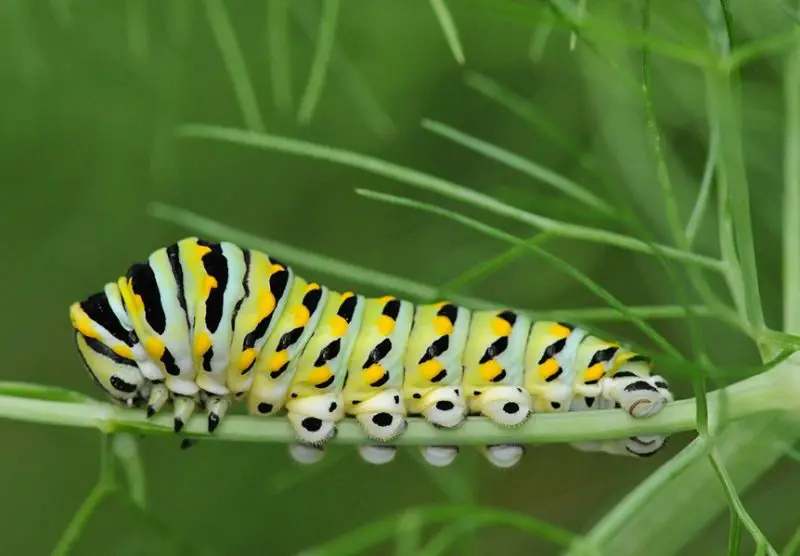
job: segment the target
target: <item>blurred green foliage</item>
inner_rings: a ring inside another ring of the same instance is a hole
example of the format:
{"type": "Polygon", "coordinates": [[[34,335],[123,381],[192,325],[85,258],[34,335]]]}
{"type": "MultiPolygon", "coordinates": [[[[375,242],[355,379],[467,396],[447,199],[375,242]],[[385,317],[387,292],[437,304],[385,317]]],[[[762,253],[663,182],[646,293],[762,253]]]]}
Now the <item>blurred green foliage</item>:
{"type": "MultiPolygon", "coordinates": [[[[5,193],[0,212],[4,233],[2,378],[62,386],[97,395],[74,350],[67,318],[68,304],[96,290],[152,251],[189,233],[146,215],[148,204],[158,201],[185,208],[249,232],[435,286],[504,251],[507,245],[430,215],[358,197],[356,187],[409,195],[400,184],[349,168],[236,145],[175,137],[176,126],[191,122],[241,127],[262,125],[269,132],[370,154],[445,178],[540,215],[635,234],[618,216],[595,213],[549,186],[445,139],[420,126],[427,117],[530,159],[577,182],[608,203],[638,215],[657,241],[670,242],[647,136],[640,90],[639,14],[636,2],[590,0],[589,13],[614,26],[596,26],[599,38],[570,50],[570,32],[539,2],[523,12],[485,1],[449,1],[466,62],[456,62],[429,1],[342,0],[333,32],[335,36],[313,117],[304,125],[296,117],[315,56],[321,12],[332,5],[313,1],[228,2],[55,0],[35,3],[7,0],[0,5],[0,168],[5,193]],[[484,94],[495,81],[528,103],[512,111],[484,94]],[[250,86],[231,79],[242,74],[231,48],[241,53],[250,86]],[[543,43],[546,22],[556,22],[543,43]]],[[[692,437],[676,434],[668,448],[650,461],[585,454],[560,445],[532,448],[518,468],[500,473],[466,450],[450,469],[426,469],[407,451],[388,467],[369,467],[348,448],[333,447],[323,467],[299,471],[288,459],[285,446],[203,443],[184,454],[175,441],[149,437],[140,442],[147,478],[147,514],[113,496],[93,515],[73,553],[122,555],[190,553],[227,554],[291,554],[410,507],[473,502],[519,511],[581,533],[692,437]]],[[[0,422],[3,444],[0,554],[47,554],[98,477],[96,433],[0,422]]],[[[742,77],[744,137],[763,301],[768,323],[780,329],[780,208],[782,144],[782,56],[776,54],[746,65],[742,77]]],[[[682,221],[687,221],[700,184],[708,141],[702,72],[654,50],[652,90],[682,221]]],[[[545,245],[630,305],[676,303],[674,286],[656,259],[596,244],[553,239],[545,245]]],[[[539,259],[526,256],[459,292],[514,306],[544,311],[601,305],[591,293],[539,259]]],[[[798,526],[797,463],[781,462],[743,500],[766,535],[781,546],[798,526]]],[[[705,21],[695,3],[653,3],[652,32],[663,41],[700,54],[707,50],[705,21]]],[[[736,43],[786,35],[793,24],[778,2],[736,3],[733,14],[736,43]]],[[[542,541],[502,527],[487,527],[466,542],[476,554],[551,554],[556,549],[542,541]]],[[[714,362],[724,366],[757,363],[756,349],[725,325],[703,320],[703,332],[714,362]]],[[[727,535],[727,516],[722,516],[685,554],[721,554],[727,535]]],[[[686,321],[655,321],[654,327],[685,352],[690,351],[686,321]]],[[[458,206],[463,212],[524,238],[536,230],[458,206]]],[[[712,214],[700,229],[696,250],[714,256],[717,242],[712,214]]],[[[603,326],[615,335],[647,344],[646,337],[624,321],[603,326]]],[[[443,203],[435,194],[413,191],[423,201],[443,203]]],[[[313,276],[342,289],[353,285],[323,276],[313,276]]],[[[676,383],[680,396],[692,395],[688,383],[676,383]]],[[[395,549],[391,543],[369,553],[383,554],[395,549]]]]}

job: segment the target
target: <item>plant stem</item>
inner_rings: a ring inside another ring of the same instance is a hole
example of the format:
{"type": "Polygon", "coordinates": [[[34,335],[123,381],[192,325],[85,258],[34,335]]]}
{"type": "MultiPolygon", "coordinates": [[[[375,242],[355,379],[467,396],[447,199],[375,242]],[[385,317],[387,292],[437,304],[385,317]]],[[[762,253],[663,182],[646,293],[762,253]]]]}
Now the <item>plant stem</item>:
{"type": "MultiPolygon", "coordinates": [[[[534,415],[523,425],[514,429],[504,429],[481,417],[472,417],[460,428],[453,430],[438,430],[420,418],[412,417],[405,433],[392,442],[397,445],[432,445],[454,443],[462,445],[480,445],[499,442],[532,444],[597,440],[639,435],[666,434],[696,429],[695,400],[689,399],[671,403],[658,415],[645,419],[633,419],[621,410],[534,415]]],[[[172,436],[172,419],[166,412],[147,420],[144,412],[96,402],[63,402],[2,395],[0,399],[0,417],[25,422],[99,429],[104,432],[128,432],[172,436]]],[[[795,366],[786,360],[771,370],[739,382],[724,389],[728,407],[725,419],[734,420],[759,414],[799,410],[797,401],[800,397],[800,377],[795,366]]],[[[204,416],[196,414],[185,427],[185,436],[228,441],[289,443],[297,440],[288,419],[232,415],[227,417],[214,434],[207,434],[204,416]]],[[[361,445],[374,442],[365,436],[355,420],[347,418],[338,424],[338,434],[331,442],[336,444],[361,445]]],[[[708,394],[709,427],[712,431],[719,425],[718,410],[722,389],[708,394]]]]}

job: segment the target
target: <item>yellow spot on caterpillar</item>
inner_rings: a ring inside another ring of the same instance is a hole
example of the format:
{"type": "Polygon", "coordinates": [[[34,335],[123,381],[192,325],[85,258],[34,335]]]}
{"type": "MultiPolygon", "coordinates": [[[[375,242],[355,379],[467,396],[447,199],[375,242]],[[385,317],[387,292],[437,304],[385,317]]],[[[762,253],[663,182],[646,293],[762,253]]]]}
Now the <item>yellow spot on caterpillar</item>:
{"type": "Polygon", "coordinates": [[[73,327],[85,336],[96,339],[100,337],[99,333],[95,329],[92,320],[80,309],[77,303],[72,306],[70,313],[73,327]]]}
{"type": "Polygon", "coordinates": [[[396,324],[396,321],[390,317],[386,315],[380,315],[377,320],[376,325],[381,335],[388,336],[392,332],[396,324]]]}
{"type": "Polygon", "coordinates": [[[503,370],[503,369],[499,362],[495,360],[491,360],[480,365],[479,370],[480,375],[483,380],[490,382],[498,376],[503,370]]]}
{"type": "Polygon", "coordinates": [[[282,368],[285,363],[289,360],[288,353],[286,350],[282,350],[273,354],[269,361],[268,368],[270,372],[278,370],[282,368]]]}
{"type": "Polygon", "coordinates": [[[443,365],[438,361],[434,359],[429,359],[431,360],[426,361],[419,366],[419,373],[425,380],[429,382],[443,370],[443,365]]]}
{"type": "Polygon", "coordinates": [[[139,313],[143,312],[145,308],[143,298],[139,295],[134,295],[133,297],[135,308],[139,313]]]}
{"type": "Polygon", "coordinates": [[[587,369],[584,375],[584,381],[592,381],[601,379],[603,377],[605,370],[603,363],[598,363],[593,365],[587,369]]]}
{"type": "Polygon", "coordinates": [[[377,300],[381,303],[385,304],[395,299],[395,297],[390,295],[385,296],[381,297],[377,300]]]}
{"type": "Polygon", "coordinates": [[[374,364],[369,367],[363,371],[363,376],[365,381],[369,384],[377,381],[382,378],[385,372],[383,367],[379,364],[374,364]]]}
{"type": "Polygon", "coordinates": [[[319,284],[312,282],[307,285],[305,292],[310,292],[314,290],[320,289],[320,288],[319,284]]]}
{"type": "Polygon", "coordinates": [[[272,313],[274,309],[276,304],[275,299],[271,292],[264,289],[258,299],[258,313],[260,317],[259,321],[272,313]]]}
{"type": "Polygon", "coordinates": [[[163,355],[165,348],[165,346],[163,342],[157,338],[152,336],[149,336],[144,340],[143,345],[145,350],[149,356],[156,360],[160,360],[163,355]]]}
{"type": "Polygon", "coordinates": [[[336,314],[330,321],[330,327],[334,336],[340,337],[344,336],[348,328],[348,324],[346,320],[342,317],[336,314]]]}
{"type": "Polygon", "coordinates": [[[202,357],[208,350],[212,344],[210,335],[204,331],[200,331],[195,336],[194,347],[195,355],[198,357],[202,357]]]}
{"type": "Polygon", "coordinates": [[[432,325],[435,333],[440,336],[445,335],[452,333],[453,329],[453,325],[449,319],[443,316],[437,316],[433,321],[432,325]]]}
{"type": "Polygon", "coordinates": [[[131,348],[123,344],[112,346],[112,350],[118,355],[125,358],[129,359],[133,359],[133,353],[131,348]]]}
{"type": "Polygon", "coordinates": [[[285,270],[285,266],[278,264],[271,264],[269,267],[269,273],[272,274],[285,270]]]}
{"type": "Polygon", "coordinates": [[[345,300],[353,296],[355,294],[352,292],[348,291],[341,294],[341,299],[344,300],[345,300]]]}
{"type": "Polygon", "coordinates": [[[330,379],[333,373],[327,365],[317,368],[316,368],[309,372],[308,378],[311,383],[315,385],[323,383],[330,379]]]}
{"type": "Polygon", "coordinates": [[[511,324],[507,321],[498,317],[492,318],[491,327],[493,333],[497,336],[510,336],[512,328],[511,324]]]}
{"type": "Polygon", "coordinates": [[[238,366],[240,371],[242,371],[246,369],[252,364],[256,357],[256,350],[253,348],[248,348],[242,352],[239,358],[238,366]]]}
{"type": "Polygon", "coordinates": [[[559,338],[564,338],[568,337],[571,333],[570,329],[560,324],[557,323],[550,326],[550,333],[555,336],[559,338]]]}
{"type": "Polygon", "coordinates": [[[559,370],[559,365],[556,359],[550,358],[542,364],[538,366],[538,372],[541,378],[546,380],[559,370]]]}
{"type": "Polygon", "coordinates": [[[206,275],[203,282],[202,289],[202,296],[206,299],[210,294],[211,290],[218,287],[218,283],[216,279],[212,276],[206,275]]]}
{"type": "Polygon", "coordinates": [[[199,260],[205,255],[212,251],[209,246],[198,244],[200,243],[195,243],[194,248],[195,246],[194,256],[199,260]]]}
{"type": "Polygon", "coordinates": [[[298,305],[293,308],[294,320],[295,326],[300,327],[305,326],[309,322],[310,318],[310,313],[307,307],[303,305],[298,305]]]}

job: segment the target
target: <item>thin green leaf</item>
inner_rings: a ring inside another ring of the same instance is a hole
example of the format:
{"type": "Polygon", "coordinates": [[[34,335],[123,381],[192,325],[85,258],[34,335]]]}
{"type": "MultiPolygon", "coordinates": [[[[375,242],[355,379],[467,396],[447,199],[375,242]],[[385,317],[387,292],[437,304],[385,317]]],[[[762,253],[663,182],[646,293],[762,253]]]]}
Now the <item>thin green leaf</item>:
{"type": "Polygon", "coordinates": [[[592,208],[608,215],[614,214],[614,208],[587,189],[573,181],[537,163],[506,150],[466,134],[450,126],[433,120],[423,119],[422,127],[438,135],[442,136],[509,167],[521,172],[551,186],[562,193],[592,208]]]}
{"type": "Polygon", "coordinates": [[[222,0],[204,0],[206,14],[213,34],[234,89],[238,104],[245,124],[248,129],[255,132],[265,132],[265,126],[258,102],[236,34],[226,8],[222,0]]]}
{"type": "Polygon", "coordinates": [[[626,306],[618,300],[606,290],[568,263],[535,245],[525,242],[521,239],[498,229],[449,210],[403,197],[385,194],[363,189],[356,189],[357,193],[371,199],[416,209],[442,216],[476,230],[487,235],[512,244],[523,245],[527,248],[579,282],[604,301],[625,315],[645,334],[664,351],[675,357],[679,357],[679,353],[669,342],[642,319],[628,311],[626,306]]]}
{"type": "Polygon", "coordinates": [[[268,67],[270,72],[274,104],[280,111],[289,112],[293,107],[291,69],[291,56],[289,34],[289,24],[288,19],[289,9],[288,0],[270,0],[268,4],[267,23],[268,67]]]}
{"type": "MultiPolygon", "coordinates": [[[[527,224],[557,236],[610,245],[633,251],[651,254],[653,250],[647,243],[632,237],[600,229],[566,223],[523,210],[486,195],[434,176],[372,157],[340,149],[268,134],[209,125],[192,124],[181,127],[180,134],[184,136],[218,140],[338,163],[395,179],[412,186],[438,193],[442,195],[480,208],[486,211],[527,224]]],[[[664,256],[724,273],[726,267],[721,261],[671,247],[657,245],[658,249],[664,256]]]]}
{"type": "Polygon", "coordinates": [[[783,332],[766,329],[760,332],[757,338],[759,341],[772,344],[775,348],[796,351],[800,351],[800,336],[783,332]]]}
{"type": "Polygon", "coordinates": [[[396,538],[394,556],[415,556],[418,554],[421,541],[421,531],[423,524],[418,513],[414,512],[405,512],[397,521],[397,530],[395,536],[396,538]]]}
{"type": "Polygon", "coordinates": [[[782,551],[780,556],[795,556],[800,553],[800,527],[798,527],[794,534],[782,551]]]}
{"type": "Polygon", "coordinates": [[[128,46],[131,56],[135,63],[144,65],[147,61],[149,49],[148,45],[147,10],[147,4],[146,0],[126,0],[126,22],[128,46]]]}
{"type": "Polygon", "coordinates": [[[717,127],[712,124],[710,126],[710,142],[703,174],[699,191],[692,212],[685,229],[685,234],[687,238],[689,246],[693,245],[709,204],[711,190],[713,183],[713,178],[717,162],[717,156],[719,140],[719,133],[717,127]]]}
{"type": "MultiPolygon", "coordinates": [[[[440,286],[440,291],[445,292],[455,292],[491,274],[496,272],[520,258],[527,253],[527,249],[523,246],[514,246],[494,257],[478,263],[440,286]]],[[[541,233],[524,240],[526,243],[530,242],[540,246],[552,237],[549,234],[541,233]]]]}
{"type": "Polygon", "coordinates": [[[525,515],[505,510],[476,506],[444,506],[406,509],[403,513],[379,520],[343,535],[336,539],[300,552],[299,556],[319,556],[333,554],[344,556],[351,554],[361,554],[371,547],[395,535],[398,521],[406,514],[410,512],[416,513],[420,520],[429,524],[457,519],[472,523],[477,527],[490,526],[504,526],[520,530],[540,537],[560,546],[567,546],[576,538],[572,533],[550,524],[525,515]]]}
{"type": "MultiPolygon", "coordinates": [[[[578,0],[577,9],[575,16],[579,26],[580,23],[584,18],[586,14],[586,8],[587,0],[578,0]]],[[[569,46],[570,51],[572,51],[576,48],[578,37],[578,33],[574,30],[570,33],[569,46]]]]}
{"type": "Polygon", "coordinates": [[[730,17],[722,0],[701,0],[701,5],[709,25],[711,41],[716,47],[720,62],[715,69],[709,69],[710,93],[719,125],[721,158],[718,167],[721,181],[725,181],[727,186],[732,220],[735,232],[735,242],[741,273],[744,307],[751,327],[756,330],[764,328],[764,318],[761,303],[750,209],[749,192],[743,154],[741,124],[731,74],[721,69],[730,55],[731,43],[729,24],[730,17]]]}
{"type": "Polygon", "coordinates": [[[740,556],[741,531],[741,526],[742,524],[736,512],[731,507],[730,514],[729,534],[728,545],[728,556],[740,556]]]}
{"type": "Polygon", "coordinates": [[[337,22],[340,6],[340,0],[324,0],[316,46],[307,84],[300,102],[297,118],[301,124],[308,124],[312,119],[325,85],[332,49],[335,41],[337,22]]]}
{"type": "Polygon", "coordinates": [[[553,122],[540,110],[525,98],[505,87],[496,81],[480,73],[473,71],[468,71],[465,75],[465,84],[487,98],[504,107],[519,118],[528,122],[576,160],[586,169],[593,170],[593,165],[585,162],[584,149],[569,135],[563,132],[560,126],[553,122]]]}
{"type": "Polygon", "coordinates": [[[757,550],[764,550],[771,556],[777,556],[777,553],[768,540],[744,507],[738,494],[737,489],[733,482],[721,457],[716,449],[712,449],[710,456],[710,461],[715,472],[723,486],[730,507],[736,514],[739,520],[748,531],[756,543],[757,550]]]}
{"type": "Polygon", "coordinates": [[[100,475],[98,481],[80,506],[65,530],[50,556],[65,556],[71,552],[78,541],[90,519],[100,505],[115,489],[113,469],[113,459],[110,453],[110,446],[106,435],[102,435],[101,440],[100,475]]]}
{"type": "Polygon", "coordinates": [[[127,491],[128,496],[135,505],[146,511],[146,481],[144,469],[139,450],[137,438],[131,434],[122,433],[113,435],[112,444],[112,449],[114,454],[120,463],[124,472],[128,488],[127,491]]]}
{"type": "Polygon", "coordinates": [[[0,384],[0,395],[5,395],[26,398],[58,401],[78,403],[85,403],[95,401],[89,397],[81,393],[62,388],[28,383],[18,382],[2,381],[0,384]]]}
{"type": "Polygon", "coordinates": [[[763,58],[789,49],[794,45],[796,40],[794,31],[790,32],[778,33],[762,39],[752,41],[734,50],[727,61],[727,65],[731,72],[742,68],[749,63],[757,61],[763,58]]]}
{"type": "Polygon", "coordinates": [[[451,51],[456,61],[461,65],[465,65],[465,57],[456,26],[451,14],[444,0],[430,0],[431,6],[442,30],[451,51]]]}
{"type": "Polygon", "coordinates": [[[72,13],[72,9],[71,0],[49,0],[53,11],[54,18],[62,29],[70,29],[74,23],[74,17],[72,13]]]}
{"type": "Polygon", "coordinates": [[[540,62],[543,57],[546,44],[553,30],[555,17],[552,10],[548,10],[544,12],[531,37],[528,50],[528,57],[535,63],[540,62]]]}
{"type": "Polygon", "coordinates": [[[784,141],[784,158],[783,162],[784,176],[783,224],[783,322],[785,331],[800,334],[800,100],[798,93],[800,89],[800,29],[795,29],[795,39],[794,48],[787,60],[785,71],[784,100],[786,107],[784,141]]]}
{"type": "MultiPolygon", "coordinates": [[[[366,124],[371,132],[379,136],[387,136],[395,132],[396,127],[388,113],[381,104],[375,93],[360,71],[357,65],[353,63],[341,44],[334,43],[332,47],[329,68],[331,75],[338,80],[339,86],[349,94],[353,100],[357,110],[361,112],[366,124]]],[[[290,6],[291,15],[300,26],[307,37],[312,40],[316,32],[316,22],[319,15],[315,13],[316,3],[292,2],[290,6]]]]}

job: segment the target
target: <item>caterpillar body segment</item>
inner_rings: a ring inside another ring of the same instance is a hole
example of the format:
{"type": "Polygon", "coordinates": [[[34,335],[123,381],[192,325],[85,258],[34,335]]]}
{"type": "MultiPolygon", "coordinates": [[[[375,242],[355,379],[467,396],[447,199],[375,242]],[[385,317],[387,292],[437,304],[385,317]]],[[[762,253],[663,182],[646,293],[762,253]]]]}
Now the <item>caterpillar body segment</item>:
{"type": "MultiPolygon", "coordinates": [[[[507,310],[471,311],[448,302],[418,305],[394,297],[366,298],[351,292],[339,293],[295,275],[289,267],[263,253],[227,243],[213,243],[192,237],[153,252],[146,262],[133,264],[124,276],[69,308],[78,350],[90,374],[108,396],[127,407],[146,407],[149,416],[171,404],[177,433],[198,406],[207,413],[209,433],[221,424],[230,404],[241,400],[253,415],[287,415],[298,438],[289,450],[295,460],[311,464],[324,456],[323,444],[335,435],[337,422],[347,415],[356,419],[374,444],[358,447],[362,458],[378,465],[395,458],[395,447],[387,443],[405,431],[408,415],[420,415],[438,429],[459,427],[469,415],[482,415],[504,427],[520,426],[532,412],[585,411],[619,407],[637,419],[657,413],[673,399],[666,380],[651,373],[651,361],[566,323],[534,322],[522,314],[507,310]]],[[[579,449],[645,457],[658,451],[666,440],[663,435],[574,444],[579,449]]],[[[480,448],[490,462],[499,467],[511,467],[523,456],[524,446],[500,444],[480,448]]],[[[433,466],[448,466],[460,451],[458,445],[421,446],[422,457],[433,466]]]]}
{"type": "MultiPolygon", "coordinates": [[[[317,304],[319,308],[314,313],[315,320],[309,322],[304,334],[310,334],[310,339],[300,355],[295,366],[290,365],[290,379],[288,400],[286,404],[289,419],[293,424],[301,443],[319,444],[335,435],[335,423],[344,416],[344,402],[342,391],[347,374],[347,363],[357,337],[364,308],[364,298],[350,293],[329,292],[326,296],[328,302],[317,304]]],[[[323,298],[313,292],[323,291],[318,285],[311,284],[305,297],[323,298]]],[[[298,315],[304,316],[305,312],[298,308],[298,315]]]]}
{"type": "Polygon", "coordinates": [[[524,388],[524,365],[523,356],[531,325],[530,319],[510,311],[477,311],[472,314],[469,335],[463,358],[464,371],[463,386],[466,392],[470,413],[482,415],[503,426],[510,427],[521,425],[530,414],[532,403],[530,396],[524,388]]]}
{"type": "Polygon", "coordinates": [[[347,414],[355,417],[370,437],[380,441],[388,441],[402,433],[406,426],[406,410],[403,398],[404,356],[412,324],[414,309],[411,303],[389,296],[383,298],[367,300],[360,329],[347,368],[348,378],[344,385],[344,400],[347,414]]]}
{"type": "MultiPolygon", "coordinates": [[[[294,287],[295,277],[291,269],[272,258],[255,250],[244,250],[247,266],[244,279],[244,296],[237,304],[231,325],[233,334],[230,349],[229,365],[227,372],[227,385],[235,399],[242,400],[250,390],[255,376],[254,368],[267,340],[275,336],[273,332],[290,299],[302,294],[302,286],[294,287]]],[[[261,359],[262,365],[267,358],[266,356],[261,359]]]]}
{"type": "Polygon", "coordinates": [[[463,423],[468,411],[466,396],[462,387],[463,369],[462,358],[467,342],[471,314],[467,309],[445,302],[417,307],[405,354],[403,391],[409,414],[422,415],[435,426],[443,428],[454,428],[463,423]]]}

